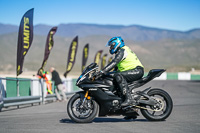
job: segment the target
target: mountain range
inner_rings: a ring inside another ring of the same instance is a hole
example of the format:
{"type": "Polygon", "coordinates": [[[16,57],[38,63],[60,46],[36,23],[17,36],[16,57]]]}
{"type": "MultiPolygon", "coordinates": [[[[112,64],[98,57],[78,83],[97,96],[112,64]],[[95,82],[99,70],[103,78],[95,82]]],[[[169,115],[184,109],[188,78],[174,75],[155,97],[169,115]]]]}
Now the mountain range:
{"type": "MultiPolygon", "coordinates": [[[[77,56],[75,65],[71,73],[71,74],[76,73],[80,74],[82,60],[82,54],[83,48],[87,42],[90,48],[89,53],[89,57],[87,65],[94,61],[94,57],[97,51],[103,49],[103,54],[107,54],[111,57],[109,54],[108,49],[105,45],[110,38],[114,36],[121,36],[125,40],[125,44],[129,46],[138,56],[142,63],[145,67],[146,72],[151,69],[156,68],[162,68],[167,69],[168,72],[183,71],[190,71],[191,68],[200,69],[200,29],[192,29],[188,31],[175,31],[171,30],[154,28],[136,25],[125,26],[121,25],[108,25],[86,24],[60,24],[56,33],[54,37],[54,46],[49,57],[47,64],[45,68],[48,70],[50,66],[54,66],[59,72],[63,73],[66,69],[66,65],[69,47],[71,42],[73,38],[77,35],[79,36],[79,43],[77,56]]],[[[14,25],[2,24],[0,22],[0,72],[4,71],[5,72],[15,71],[16,67],[17,44],[18,36],[18,26],[14,25]]],[[[41,65],[43,60],[45,47],[46,37],[49,31],[53,26],[40,24],[34,26],[34,35],[33,42],[28,53],[25,58],[23,71],[33,71],[37,72],[41,65]]]]}
{"type": "MultiPolygon", "coordinates": [[[[126,39],[137,41],[152,41],[166,39],[200,39],[200,28],[194,29],[192,29],[188,31],[175,31],[171,30],[154,28],[137,25],[124,26],[122,25],[107,25],[87,24],[61,24],[57,26],[58,28],[56,35],[58,36],[65,37],[73,37],[77,35],[81,37],[84,37],[94,35],[98,35],[117,36],[121,36],[126,39]]],[[[0,35],[5,34],[11,33],[18,32],[18,26],[14,25],[2,24],[0,22],[0,35]]],[[[34,26],[34,34],[39,35],[47,35],[48,32],[52,26],[41,24],[34,26]]]]}

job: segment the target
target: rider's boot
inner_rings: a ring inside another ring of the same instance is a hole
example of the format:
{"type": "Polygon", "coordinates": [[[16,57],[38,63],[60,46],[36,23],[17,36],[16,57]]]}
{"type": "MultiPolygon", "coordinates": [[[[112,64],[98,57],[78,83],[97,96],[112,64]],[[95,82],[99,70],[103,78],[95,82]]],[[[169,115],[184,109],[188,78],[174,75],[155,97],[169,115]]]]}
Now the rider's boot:
{"type": "Polygon", "coordinates": [[[120,105],[122,106],[126,106],[130,104],[131,102],[132,97],[130,91],[129,93],[129,88],[127,82],[124,78],[120,73],[116,73],[118,74],[115,74],[115,78],[119,87],[119,88],[123,95],[125,95],[125,101],[120,105]]]}
{"type": "Polygon", "coordinates": [[[132,102],[132,98],[131,94],[126,87],[125,99],[126,97],[125,101],[120,105],[123,106],[127,106],[131,104],[132,102]]]}

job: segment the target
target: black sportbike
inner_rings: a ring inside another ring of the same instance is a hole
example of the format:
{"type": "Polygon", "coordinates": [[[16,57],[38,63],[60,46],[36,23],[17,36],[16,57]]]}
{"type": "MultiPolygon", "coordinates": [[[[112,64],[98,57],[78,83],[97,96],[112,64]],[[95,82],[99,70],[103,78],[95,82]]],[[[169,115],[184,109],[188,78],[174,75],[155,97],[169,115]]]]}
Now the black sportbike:
{"type": "Polygon", "coordinates": [[[156,88],[155,90],[150,87],[142,91],[134,91],[134,89],[139,87],[145,84],[155,78],[160,76],[165,70],[163,69],[156,69],[150,70],[147,76],[140,79],[132,82],[128,84],[132,97],[132,103],[128,106],[122,108],[121,104],[125,99],[125,98],[116,86],[113,80],[113,73],[110,73],[99,78],[95,81],[95,74],[98,70],[98,65],[95,63],[88,65],[83,72],[77,80],[76,85],[84,91],[77,92],[71,97],[68,103],[67,107],[67,111],[70,118],[74,121],[78,123],[87,123],[92,122],[94,118],[98,115],[98,116],[121,115],[128,117],[135,116],[137,113],[138,109],[140,109],[143,116],[147,119],[151,121],[162,121],[166,119],[171,113],[173,107],[173,103],[171,98],[169,94],[165,91],[161,89],[156,88]]]}

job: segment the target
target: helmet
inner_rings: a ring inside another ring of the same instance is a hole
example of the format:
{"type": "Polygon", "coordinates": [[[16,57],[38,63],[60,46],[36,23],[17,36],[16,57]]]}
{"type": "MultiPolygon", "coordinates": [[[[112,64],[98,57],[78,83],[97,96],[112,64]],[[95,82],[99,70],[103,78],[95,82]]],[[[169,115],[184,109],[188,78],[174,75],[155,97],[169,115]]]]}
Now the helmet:
{"type": "Polygon", "coordinates": [[[109,49],[110,53],[110,54],[114,54],[115,53],[121,48],[124,46],[125,46],[124,41],[121,37],[114,37],[110,39],[106,45],[106,47],[110,47],[110,51],[109,49]]]}

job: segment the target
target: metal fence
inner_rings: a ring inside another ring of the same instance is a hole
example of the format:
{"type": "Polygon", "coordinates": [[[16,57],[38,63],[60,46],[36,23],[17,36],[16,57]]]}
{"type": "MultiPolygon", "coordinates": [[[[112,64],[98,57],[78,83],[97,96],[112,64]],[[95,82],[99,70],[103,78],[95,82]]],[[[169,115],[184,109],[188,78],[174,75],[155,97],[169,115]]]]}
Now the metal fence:
{"type": "MultiPolygon", "coordinates": [[[[56,95],[55,94],[55,89],[54,82],[52,82],[52,90],[53,94],[48,94],[47,91],[47,86],[45,80],[36,78],[32,79],[16,78],[1,78],[0,76],[0,110],[5,107],[5,108],[11,106],[17,106],[27,104],[31,104],[33,105],[35,103],[44,104],[47,102],[52,101],[56,101],[57,99],[56,95]]],[[[75,80],[73,79],[64,79],[63,82],[65,89],[66,95],[70,95],[79,90],[80,89],[75,86],[75,80]]]]}

